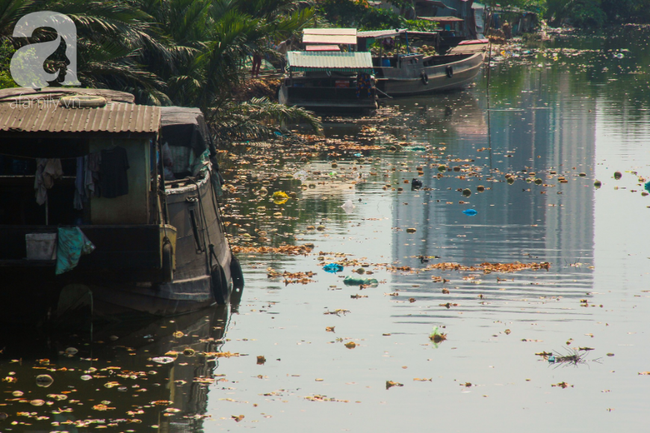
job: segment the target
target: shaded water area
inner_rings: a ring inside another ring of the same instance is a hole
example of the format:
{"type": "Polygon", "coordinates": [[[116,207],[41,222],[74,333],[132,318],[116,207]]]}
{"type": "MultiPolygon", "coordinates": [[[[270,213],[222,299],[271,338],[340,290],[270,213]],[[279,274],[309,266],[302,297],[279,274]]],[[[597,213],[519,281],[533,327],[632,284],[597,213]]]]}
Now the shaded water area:
{"type": "Polygon", "coordinates": [[[650,97],[647,35],[633,27],[611,38],[569,38],[542,48],[497,50],[488,85],[487,73],[467,92],[389,101],[371,118],[326,118],[326,136],[312,145],[247,143],[224,155],[225,176],[230,186],[224,198],[227,220],[245,272],[246,286],[241,304],[231,312],[223,308],[147,323],[84,328],[74,337],[57,335],[5,345],[1,358],[0,432],[55,431],[83,432],[103,426],[109,431],[217,432],[255,429],[266,432],[297,431],[480,431],[577,432],[610,430],[645,431],[650,401],[649,295],[650,289],[647,217],[650,205],[644,186],[649,176],[650,97]],[[377,279],[377,284],[345,285],[344,277],[377,279]],[[275,191],[284,191],[291,197],[281,205],[272,200],[275,191]],[[328,273],[322,268],[333,262],[345,267],[341,273],[328,273]],[[422,182],[421,189],[410,189],[414,177],[422,182]]]}

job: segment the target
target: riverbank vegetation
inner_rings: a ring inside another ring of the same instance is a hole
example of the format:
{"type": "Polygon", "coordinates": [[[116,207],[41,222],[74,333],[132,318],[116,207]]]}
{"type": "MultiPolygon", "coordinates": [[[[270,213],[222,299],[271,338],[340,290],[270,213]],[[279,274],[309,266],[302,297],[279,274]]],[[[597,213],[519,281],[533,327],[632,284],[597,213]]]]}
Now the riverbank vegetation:
{"type": "MultiPolygon", "coordinates": [[[[301,108],[278,109],[264,100],[255,99],[246,104],[235,104],[234,96],[245,83],[250,67],[245,66],[253,54],[270,58],[279,55],[272,46],[300,32],[302,28],[314,24],[315,10],[308,3],[284,0],[117,0],[105,3],[76,0],[0,0],[0,37],[3,43],[0,82],[5,87],[12,84],[8,77],[9,53],[28,42],[24,39],[11,36],[17,21],[30,12],[48,10],[65,14],[75,22],[77,29],[77,43],[78,77],[84,87],[113,89],[133,93],[140,104],[194,106],[202,109],[208,121],[218,129],[220,121],[242,115],[257,119],[258,126],[253,129],[249,121],[229,122],[226,130],[237,137],[252,128],[251,133],[262,133],[267,120],[303,119],[320,130],[317,118],[301,108]]],[[[51,71],[63,69],[67,61],[64,43],[49,59],[44,66],[51,71]]],[[[47,29],[38,29],[30,42],[52,40],[55,35],[47,29]]]]}
{"type": "Polygon", "coordinates": [[[650,0],[484,0],[480,2],[491,8],[499,6],[504,9],[518,8],[539,13],[545,20],[554,25],[559,25],[563,23],[567,23],[580,28],[595,28],[626,23],[650,24],[650,0]]]}

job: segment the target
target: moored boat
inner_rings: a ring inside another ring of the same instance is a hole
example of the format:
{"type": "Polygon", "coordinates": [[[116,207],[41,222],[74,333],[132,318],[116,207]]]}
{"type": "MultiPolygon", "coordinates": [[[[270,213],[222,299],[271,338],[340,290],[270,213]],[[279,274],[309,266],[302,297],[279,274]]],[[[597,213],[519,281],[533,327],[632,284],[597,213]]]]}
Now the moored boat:
{"type": "Polygon", "coordinates": [[[284,78],[279,93],[279,102],[286,105],[302,107],[318,111],[355,111],[360,112],[377,108],[377,96],[372,61],[370,53],[364,52],[306,51],[293,51],[287,53],[287,61],[288,75],[284,78]]]}
{"type": "Polygon", "coordinates": [[[0,278],[6,282],[0,294],[3,321],[30,321],[47,316],[60,315],[86,301],[110,314],[141,312],[159,316],[186,313],[214,303],[225,303],[244,288],[241,269],[231,252],[219,214],[218,200],[219,174],[212,157],[216,153],[200,110],[177,107],[164,108],[136,105],[129,93],[89,89],[48,89],[41,91],[26,89],[8,89],[0,91],[0,227],[0,278]]]}
{"type": "Polygon", "coordinates": [[[419,53],[413,53],[409,46],[409,36],[423,38],[435,38],[437,33],[423,32],[408,32],[402,29],[395,30],[358,32],[357,36],[360,40],[365,39],[359,46],[367,48],[372,40],[383,40],[403,36],[406,41],[403,54],[398,53],[390,56],[380,54],[373,56],[372,61],[379,95],[393,97],[408,96],[462,89],[473,82],[483,66],[484,56],[482,51],[470,54],[427,55],[419,53]]]}

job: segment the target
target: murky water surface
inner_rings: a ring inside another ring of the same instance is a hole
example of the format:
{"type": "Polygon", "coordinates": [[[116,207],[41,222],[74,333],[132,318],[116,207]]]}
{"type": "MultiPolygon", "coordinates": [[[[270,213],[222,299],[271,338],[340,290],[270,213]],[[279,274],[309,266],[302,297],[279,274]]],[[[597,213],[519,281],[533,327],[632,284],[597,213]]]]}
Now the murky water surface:
{"type": "Polygon", "coordinates": [[[649,48],[638,44],[631,30],[614,39],[584,38],[557,42],[544,52],[525,48],[495,53],[496,65],[471,88],[465,92],[388,102],[375,117],[359,119],[330,118],[325,125],[328,138],[313,148],[246,145],[224,164],[233,189],[226,198],[228,220],[245,270],[246,287],[242,304],[233,312],[217,309],[148,324],[86,329],[75,337],[44,338],[24,346],[6,346],[1,365],[0,431],[121,431],[212,432],[256,429],[263,432],[401,431],[562,432],[645,431],[650,407],[649,276],[648,222],[650,199],[643,188],[649,176],[650,90],[648,83],[649,48]],[[314,244],[310,254],[259,253],[259,247],[314,244]],[[345,285],[344,277],[377,279],[377,285],[345,285]],[[270,198],[276,190],[296,195],[278,206],[270,198]],[[333,262],[345,266],[341,273],[327,273],[322,267],[333,262]],[[436,343],[430,337],[435,326],[447,339],[436,343]],[[423,188],[411,190],[412,179],[420,180],[423,188]]]}

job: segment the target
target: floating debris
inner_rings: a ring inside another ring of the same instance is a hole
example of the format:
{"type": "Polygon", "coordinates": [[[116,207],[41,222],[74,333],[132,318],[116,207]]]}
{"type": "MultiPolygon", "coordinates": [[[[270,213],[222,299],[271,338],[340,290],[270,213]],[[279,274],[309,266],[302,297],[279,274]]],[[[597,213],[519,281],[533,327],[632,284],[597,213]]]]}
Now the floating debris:
{"type": "Polygon", "coordinates": [[[36,385],[39,387],[46,388],[52,385],[54,381],[54,379],[49,375],[45,374],[41,374],[36,377],[36,385]]]}
{"type": "Polygon", "coordinates": [[[447,334],[443,333],[441,333],[438,327],[439,326],[434,326],[432,331],[429,337],[433,342],[437,344],[447,340],[447,334]]]}
{"type": "Polygon", "coordinates": [[[387,380],[386,383],[386,389],[388,389],[392,387],[401,387],[405,386],[401,383],[389,380],[387,380]]]}
{"type": "Polygon", "coordinates": [[[264,246],[256,247],[234,246],[232,248],[233,253],[250,254],[248,253],[273,254],[298,255],[309,255],[314,247],[313,244],[297,245],[284,245],[277,247],[268,247],[264,246]]]}

